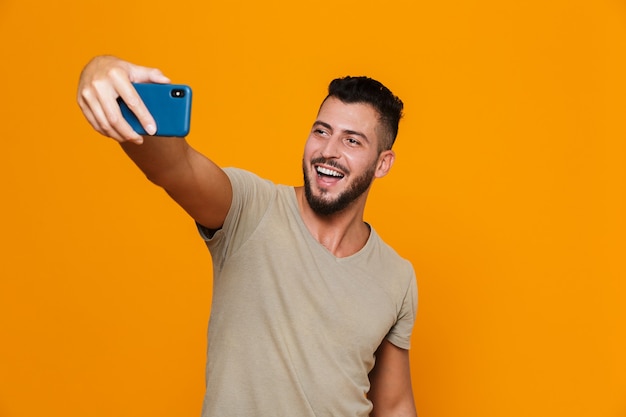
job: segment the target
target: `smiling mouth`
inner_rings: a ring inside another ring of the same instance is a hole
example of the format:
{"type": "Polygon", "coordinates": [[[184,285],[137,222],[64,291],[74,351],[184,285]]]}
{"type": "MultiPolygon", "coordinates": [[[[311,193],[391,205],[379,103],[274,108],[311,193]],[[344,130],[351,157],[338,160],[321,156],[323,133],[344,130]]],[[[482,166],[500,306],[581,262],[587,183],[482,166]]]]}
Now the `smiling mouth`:
{"type": "Polygon", "coordinates": [[[319,176],[320,176],[339,179],[343,178],[345,176],[343,174],[337,171],[325,167],[317,166],[315,169],[318,175],[319,176]]]}

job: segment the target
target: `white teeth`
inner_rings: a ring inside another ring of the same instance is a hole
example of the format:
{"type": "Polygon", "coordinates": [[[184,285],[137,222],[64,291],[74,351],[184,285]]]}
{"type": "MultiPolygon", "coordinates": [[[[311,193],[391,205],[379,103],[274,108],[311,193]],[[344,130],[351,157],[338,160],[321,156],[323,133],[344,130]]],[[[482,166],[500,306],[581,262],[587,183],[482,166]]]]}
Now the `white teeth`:
{"type": "Polygon", "coordinates": [[[330,176],[338,177],[342,177],[344,176],[340,173],[336,171],[328,169],[329,168],[320,167],[318,167],[316,168],[318,173],[330,176]]]}

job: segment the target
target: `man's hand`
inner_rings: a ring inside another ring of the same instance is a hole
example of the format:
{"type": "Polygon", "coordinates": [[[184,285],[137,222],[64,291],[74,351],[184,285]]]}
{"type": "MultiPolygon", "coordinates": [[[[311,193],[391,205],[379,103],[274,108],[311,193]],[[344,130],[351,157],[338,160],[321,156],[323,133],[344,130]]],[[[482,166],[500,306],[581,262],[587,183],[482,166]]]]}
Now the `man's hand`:
{"type": "Polygon", "coordinates": [[[95,130],[122,143],[127,141],[139,144],[144,143],[141,135],[137,134],[123,118],[117,100],[120,96],[137,117],[148,134],[156,133],[156,123],[137,93],[131,83],[151,82],[156,83],[170,83],[169,79],[158,69],[135,65],[112,56],[100,56],[91,60],[85,67],[82,72],[79,80],[77,101],[86,118],[95,130]]]}

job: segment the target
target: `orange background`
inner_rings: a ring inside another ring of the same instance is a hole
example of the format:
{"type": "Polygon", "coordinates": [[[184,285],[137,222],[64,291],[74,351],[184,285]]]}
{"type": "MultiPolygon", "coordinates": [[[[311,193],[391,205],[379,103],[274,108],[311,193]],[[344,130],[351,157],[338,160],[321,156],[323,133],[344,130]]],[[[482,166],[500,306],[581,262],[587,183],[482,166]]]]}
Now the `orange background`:
{"type": "Polygon", "coordinates": [[[366,74],[383,81],[406,102],[406,115],[396,147],[398,157],[391,175],[375,184],[366,219],[416,267],[421,303],[411,351],[415,395],[420,417],[626,416],[626,6],[623,1],[537,0],[510,2],[487,0],[442,2],[342,0],[253,2],[79,1],[41,2],[6,0],[0,2],[2,161],[2,232],[0,298],[0,417],[61,416],[198,416],[203,394],[205,335],[210,305],[210,258],[191,221],[162,191],[148,183],[113,143],[91,131],[74,101],[80,68],[94,55],[108,53],[163,70],[173,81],[191,84],[195,95],[190,143],[222,165],[238,165],[282,183],[300,184],[300,160],[305,138],[331,77],[366,74]]]}

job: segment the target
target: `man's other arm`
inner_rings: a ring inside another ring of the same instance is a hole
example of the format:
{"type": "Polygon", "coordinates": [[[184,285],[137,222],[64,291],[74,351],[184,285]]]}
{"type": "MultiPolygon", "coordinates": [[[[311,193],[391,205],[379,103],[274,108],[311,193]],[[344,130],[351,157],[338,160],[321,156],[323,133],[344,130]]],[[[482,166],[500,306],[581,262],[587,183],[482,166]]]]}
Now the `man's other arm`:
{"type": "Polygon", "coordinates": [[[373,404],[373,409],[369,417],[417,417],[411,382],[408,350],[397,347],[385,339],[376,352],[376,363],[369,376],[371,386],[368,395],[373,404]]]}

